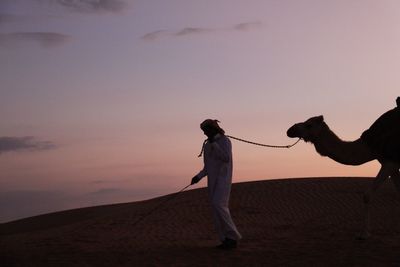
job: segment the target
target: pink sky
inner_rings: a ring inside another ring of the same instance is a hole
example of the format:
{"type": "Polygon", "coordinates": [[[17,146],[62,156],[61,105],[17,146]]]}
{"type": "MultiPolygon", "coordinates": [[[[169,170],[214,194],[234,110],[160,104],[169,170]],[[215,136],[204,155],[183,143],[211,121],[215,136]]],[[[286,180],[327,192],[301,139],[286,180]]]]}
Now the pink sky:
{"type": "MultiPolygon", "coordinates": [[[[332,1],[298,0],[294,1],[241,0],[165,1],[139,0],[79,1],[3,0],[0,4],[0,62],[2,66],[0,98],[0,137],[11,137],[20,142],[22,137],[31,136],[31,150],[0,151],[0,222],[54,210],[149,198],[176,191],[185,186],[203,165],[197,156],[204,138],[198,123],[207,118],[217,118],[228,134],[270,144],[288,144],[295,141],[286,137],[286,131],[292,124],[316,115],[324,115],[326,121],[338,136],[346,140],[355,140],[382,113],[394,107],[400,86],[400,3],[394,0],[332,1]]],[[[234,142],[234,182],[281,178],[333,176],[375,176],[379,165],[375,162],[355,167],[345,166],[319,156],[311,145],[302,142],[290,150],[267,149],[234,142]]]]}

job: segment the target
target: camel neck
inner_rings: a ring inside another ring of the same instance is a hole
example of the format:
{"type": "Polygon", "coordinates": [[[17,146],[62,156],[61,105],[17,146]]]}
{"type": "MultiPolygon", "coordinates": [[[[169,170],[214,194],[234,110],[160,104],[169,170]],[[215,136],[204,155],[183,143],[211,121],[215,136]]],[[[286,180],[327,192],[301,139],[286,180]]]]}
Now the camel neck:
{"type": "Polygon", "coordinates": [[[354,141],[345,141],[341,140],[338,136],[331,131],[327,125],[321,131],[319,137],[315,140],[314,144],[317,152],[323,156],[327,156],[332,159],[342,164],[349,165],[360,165],[365,163],[374,159],[369,149],[363,143],[360,138],[354,141]]]}

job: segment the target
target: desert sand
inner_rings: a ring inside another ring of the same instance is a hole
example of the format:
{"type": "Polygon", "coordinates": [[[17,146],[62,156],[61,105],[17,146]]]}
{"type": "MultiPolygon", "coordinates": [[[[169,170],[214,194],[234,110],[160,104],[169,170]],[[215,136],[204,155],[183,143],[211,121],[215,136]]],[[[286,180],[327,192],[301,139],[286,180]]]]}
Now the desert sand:
{"type": "Polygon", "coordinates": [[[400,266],[400,198],[390,181],[386,181],[373,200],[372,210],[371,238],[364,241],[355,239],[362,225],[362,194],[372,181],[370,178],[327,178],[314,178],[289,179],[239,183],[233,185],[231,196],[231,212],[237,226],[243,237],[237,250],[223,251],[214,248],[218,243],[214,231],[205,188],[182,192],[136,225],[135,221],[171,195],[144,201],[87,208],[60,212],[29,218],[0,225],[0,266],[144,266],[400,266]]]}

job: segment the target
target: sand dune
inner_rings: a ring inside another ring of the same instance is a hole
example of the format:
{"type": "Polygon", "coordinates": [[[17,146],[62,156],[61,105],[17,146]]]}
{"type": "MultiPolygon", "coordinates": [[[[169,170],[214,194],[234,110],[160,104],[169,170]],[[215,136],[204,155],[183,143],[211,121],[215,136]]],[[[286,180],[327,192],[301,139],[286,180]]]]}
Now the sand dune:
{"type": "Polygon", "coordinates": [[[231,212],[238,227],[244,237],[236,251],[219,251],[212,247],[217,244],[210,213],[205,189],[190,190],[182,193],[138,224],[134,224],[137,219],[170,196],[139,202],[95,207],[61,212],[39,216],[0,225],[0,266],[202,266],[400,266],[400,205],[399,196],[390,182],[385,183],[374,199],[372,205],[372,236],[369,240],[361,241],[355,239],[362,223],[362,194],[372,180],[367,178],[308,178],[239,183],[233,185],[231,199],[231,212]]]}

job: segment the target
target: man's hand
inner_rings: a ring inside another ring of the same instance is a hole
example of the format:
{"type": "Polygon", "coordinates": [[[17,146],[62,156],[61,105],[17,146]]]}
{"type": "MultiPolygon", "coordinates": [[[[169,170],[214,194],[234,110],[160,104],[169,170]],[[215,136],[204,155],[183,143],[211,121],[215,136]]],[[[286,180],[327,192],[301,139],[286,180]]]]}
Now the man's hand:
{"type": "Polygon", "coordinates": [[[201,179],[197,176],[194,176],[191,181],[191,185],[198,183],[200,180],[201,179]]]}

